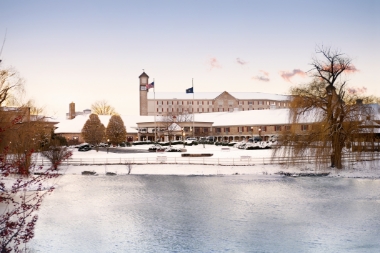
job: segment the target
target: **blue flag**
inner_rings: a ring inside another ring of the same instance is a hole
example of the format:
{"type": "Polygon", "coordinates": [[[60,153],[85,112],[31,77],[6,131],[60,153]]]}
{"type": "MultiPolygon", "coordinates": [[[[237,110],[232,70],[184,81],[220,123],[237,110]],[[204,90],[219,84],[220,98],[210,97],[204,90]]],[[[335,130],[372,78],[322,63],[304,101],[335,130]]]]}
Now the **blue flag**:
{"type": "Polygon", "coordinates": [[[193,88],[193,87],[186,89],[186,93],[194,93],[193,88]]]}

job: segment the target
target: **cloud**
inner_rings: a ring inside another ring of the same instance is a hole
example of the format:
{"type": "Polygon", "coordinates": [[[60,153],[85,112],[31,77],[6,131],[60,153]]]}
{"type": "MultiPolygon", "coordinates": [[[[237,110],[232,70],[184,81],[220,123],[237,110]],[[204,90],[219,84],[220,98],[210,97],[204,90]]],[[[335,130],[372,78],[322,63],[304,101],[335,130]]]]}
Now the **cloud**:
{"type": "Polygon", "coordinates": [[[349,94],[362,94],[366,93],[367,89],[366,87],[358,87],[356,88],[348,88],[347,91],[349,94]]]}
{"type": "Polygon", "coordinates": [[[256,76],[252,77],[252,79],[265,82],[269,82],[270,81],[269,77],[269,73],[263,70],[260,70],[261,74],[260,74],[256,76]]]}
{"type": "Polygon", "coordinates": [[[239,58],[236,58],[237,63],[241,65],[245,65],[249,62],[247,62],[239,58]]]}
{"type": "MultiPolygon", "coordinates": [[[[349,74],[357,72],[359,72],[359,71],[354,65],[350,65],[349,67],[348,65],[344,71],[345,73],[349,74]]],[[[341,68],[342,67],[338,64],[336,64],[335,66],[334,64],[334,68],[333,70],[335,71],[339,71],[341,68]]],[[[323,70],[330,71],[331,71],[331,66],[327,66],[323,67],[323,70]]]]}
{"type": "Polygon", "coordinates": [[[348,73],[352,73],[359,72],[359,70],[353,65],[352,65],[348,67],[345,71],[348,73]]]}
{"type": "Polygon", "coordinates": [[[211,57],[208,61],[209,67],[210,65],[210,70],[214,69],[215,68],[221,68],[221,66],[218,61],[215,57],[211,57]]]}
{"type": "Polygon", "coordinates": [[[280,74],[283,79],[289,82],[291,82],[290,79],[297,75],[302,77],[306,76],[306,73],[303,71],[299,69],[293,69],[295,70],[288,72],[290,71],[281,71],[280,74]]]}

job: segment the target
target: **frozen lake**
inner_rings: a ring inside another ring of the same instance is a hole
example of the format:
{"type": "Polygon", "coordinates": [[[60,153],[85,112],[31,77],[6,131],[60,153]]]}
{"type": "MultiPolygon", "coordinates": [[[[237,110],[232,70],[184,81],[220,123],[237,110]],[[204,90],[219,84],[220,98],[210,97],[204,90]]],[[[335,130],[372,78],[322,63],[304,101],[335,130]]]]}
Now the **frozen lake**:
{"type": "Polygon", "coordinates": [[[173,176],[151,175],[97,176],[65,175],[59,179],[59,186],[44,202],[40,210],[34,239],[27,245],[35,252],[380,252],[380,247],[380,180],[339,178],[291,178],[275,176],[244,175],[230,176],[173,176]]]}

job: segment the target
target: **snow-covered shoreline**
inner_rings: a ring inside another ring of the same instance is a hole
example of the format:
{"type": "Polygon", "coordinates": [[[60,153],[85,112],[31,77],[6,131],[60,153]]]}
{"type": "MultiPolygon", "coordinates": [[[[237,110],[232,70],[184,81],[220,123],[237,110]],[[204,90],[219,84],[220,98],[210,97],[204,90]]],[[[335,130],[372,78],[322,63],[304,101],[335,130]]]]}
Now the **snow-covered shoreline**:
{"type": "MultiPolygon", "coordinates": [[[[321,173],[329,173],[328,177],[359,178],[367,178],[380,179],[380,167],[378,161],[364,161],[362,162],[357,162],[342,170],[331,168],[320,169],[311,164],[297,166],[287,167],[279,165],[263,164],[240,166],[236,165],[232,166],[188,164],[133,164],[130,175],[201,175],[210,176],[215,175],[219,176],[236,175],[269,175],[278,176],[280,172],[285,172],[296,176],[301,173],[308,173],[312,174],[321,173]]],[[[199,145],[197,146],[187,146],[186,148],[188,153],[212,153],[214,158],[236,158],[249,155],[253,158],[270,157],[272,150],[241,150],[231,147],[228,152],[222,150],[220,146],[208,145],[199,145]]],[[[112,172],[118,175],[124,175],[128,174],[128,170],[127,165],[66,165],[64,164],[60,166],[59,173],[66,175],[81,175],[81,171],[94,171],[98,175],[106,175],[107,172],[112,172]]],[[[180,153],[172,153],[168,152],[162,153],[113,153],[111,148],[109,152],[101,151],[97,152],[93,150],[85,152],[80,152],[72,148],[73,154],[72,158],[78,159],[79,158],[87,159],[92,158],[119,158],[126,159],[134,157],[155,157],[164,155],[170,157],[180,157],[180,153]]],[[[150,145],[142,145],[124,149],[142,149],[146,150],[150,145]]]]}

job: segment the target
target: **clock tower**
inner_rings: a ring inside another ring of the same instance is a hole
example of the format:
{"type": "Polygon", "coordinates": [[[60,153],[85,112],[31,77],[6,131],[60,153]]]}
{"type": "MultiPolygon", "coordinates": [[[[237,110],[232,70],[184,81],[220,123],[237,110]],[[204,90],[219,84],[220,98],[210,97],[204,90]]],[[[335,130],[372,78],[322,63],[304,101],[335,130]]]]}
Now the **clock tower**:
{"type": "Polygon", "coordinates": [[[140,115],[143,116],[147,116],[148,114],[148,101],[147,94],[148,90],[146,86],[147,86],[149,77],[144,71],[139,77],[140,82],[139,83],[140,104],[140,115]]]}

